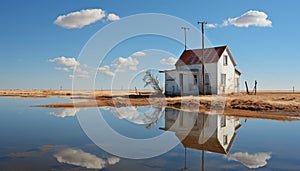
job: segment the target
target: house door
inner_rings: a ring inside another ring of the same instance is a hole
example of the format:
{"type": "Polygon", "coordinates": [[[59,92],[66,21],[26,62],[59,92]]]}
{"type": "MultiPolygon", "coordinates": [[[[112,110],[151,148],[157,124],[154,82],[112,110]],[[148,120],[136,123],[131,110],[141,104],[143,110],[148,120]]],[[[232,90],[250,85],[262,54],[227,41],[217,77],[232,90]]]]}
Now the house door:
{"type": "Polygon", "coordinates": [[[180,74],[179,77],[180,85],[181,95],[183,95],[183,74],[180,74]]]}
{"type": "Polygon", "coordinates": [[[210,94],[211,94],[211,89],[210,74],[209,73],[205,73],[205,90],[207,95],[210,94]]]}

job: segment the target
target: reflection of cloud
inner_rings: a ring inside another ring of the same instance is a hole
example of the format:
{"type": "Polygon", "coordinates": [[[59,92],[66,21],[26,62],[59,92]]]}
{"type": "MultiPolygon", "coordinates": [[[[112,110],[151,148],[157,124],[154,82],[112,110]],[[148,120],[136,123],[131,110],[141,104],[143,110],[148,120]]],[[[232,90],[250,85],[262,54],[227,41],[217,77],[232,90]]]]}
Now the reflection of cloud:
{"type": "Polygon", "coordinates": [[[98,107],[101,109],[107,111],[111,110],[111,107],[107,106],[103,106],[105,107],[98,107]]]}
{"type": "Polygon", "coordinates": [[[120,160],[119,158],[115,157],[111,157],[106,160],[98,157],[94,155],[83,151],[79,149],[69,148],[64,150],[63,150],[53,156],[57,159],[57,161],[61,163],[65,163],[77,166],[84,167],[90,169],[101,169],[105,168],[107,164],[112,165],[113,165],[119,162],[120,160]]]}
{"type": "Polygon", "coordinates": [[[129,107],[114,108],[113,107],[111,111],[117,118],[122,119],[132,120],[138,118],[140,114],[139,113],[135,107],[131,106],[129,107]]]}
{"type": "Polygon", "coordinates": [[[64,150],[54,155],[58,162],[63,163],[71,164],[72,165],[79,166],[91,169],[100,169],[104,168],[106,163],[103,159],[99,158],[93,154],[87,153],[79,149],[75,149],[69,148],[64,150]]]}
{"type": "Polygon", "coordinates": [[[113,165],[119,162],[120,160],[120,158],[115,157],[111,157],[107,159],[107,163],[110,165],[113,165]]]}
{"type": "Polygon", "coordinates": [[[152,108],[154,109],[147,112],[142,112],[138,111],[136,107],[130,106],[129,107],[113,108],[110,109],[113,115],[120,119],[125,119],[133,123],[140,125],[147,125],[147,127],[150,127],[151,125],[156,123],[162,115],[162,109],[160,108],[152,108]]]}
{"type": "Polygon", "coordinates": [[[42,145],[44,146],[40,146],[39,149],[44,150],[48,150],[56,148],[56,146],[48,145],[42,145]]]}
{"type": "Polygon", "coordinates": [[[247,152],[238,152],[228,156],[227,158],[228,160],[232,160],[237,161],[241,163],[247,167],[252,169],[262,167],[266,165],[267,165],[267,159],[268,161],[271,157],[271,153],[265,153],[261,152],[261,153],[250,154],[247,152]]]}
{"type": "Polygon", "coordinates": [[[34,152],[30,151],[31,152],[14,152],[10,153],[6,156],[11,157],[13,158],[14,157],[28,157],[33,156],[34,152]]]}
{"type": "Polygon", "coordinates": [[[50,114],[54,116],[63,118],[66,117],[75,116],[76,112],[79,112],[80,109],[72,108],[68,108],[64,109],[58,110],[54,112],[50,112],[50,114]]]}

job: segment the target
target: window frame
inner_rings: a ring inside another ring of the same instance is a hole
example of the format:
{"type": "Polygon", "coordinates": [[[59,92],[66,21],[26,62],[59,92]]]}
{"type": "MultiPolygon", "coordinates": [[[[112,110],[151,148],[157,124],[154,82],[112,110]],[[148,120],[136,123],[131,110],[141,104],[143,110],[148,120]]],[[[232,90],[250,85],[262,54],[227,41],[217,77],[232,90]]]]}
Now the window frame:
{"type": "Polygon", "coordinates": [[[228,145],[228,135],[223,135],[223,145],[228,145]]]}
{"type": "Polygon", "coordinates": [[[223,129],[224,126],[225,128],[227,124],[226,117],[226,116],[222,116],[220,121],[220,125],[223,129]]]}
{"type": "Polygon", "coordinates": [[[224,66],[228,66],[228,55],[224,55],[223,58],[223,64],[224,66]]]}
{"type": "Polygon", "coordinates": [[[198,75],[197,74],[193,74],[194,81],[194,85],[198,85],[198,75]]]}

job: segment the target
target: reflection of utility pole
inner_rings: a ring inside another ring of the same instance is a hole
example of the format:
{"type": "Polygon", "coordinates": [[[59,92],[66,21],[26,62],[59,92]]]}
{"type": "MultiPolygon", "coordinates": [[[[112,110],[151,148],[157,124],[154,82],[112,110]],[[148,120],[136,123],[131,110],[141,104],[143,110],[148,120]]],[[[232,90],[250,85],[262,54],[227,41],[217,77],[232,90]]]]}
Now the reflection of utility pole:
{"type": "MultiPolygon", "coordinates": [[[[204,159],[205,155],[204,157],[205,149],[204,151],[205,147],[204,145],[205,143],[206,142],[202,141],[203,142],[202,147],[203,145],[202,152],[202,171],[204,171],[205,167],[204,163],[204,159]]],[[[205,131],[204,128],[205,130],[205,123],[204,125],[205,119],[204,120],[205,116],[203,112],[202,114],[202,126],[203,140],[205,137],[205,133],[204,135],[205,131]]]]}
{"type": "Polygon", "coordinates": [[[184,145],[184,168],[180,169],[183,171],[188,171],[188,168],[186,166],[186,147],[184,145]]]}
{"type": "Polygon", "coordinates": [[[202,171],[206,170],[205,169],[204,162],[204,152],[205,152],[203,148],[202,150],[202,171]]]}
{"type": "Polygon", "coordinates": [[[190,29],[186,27],[182,27],[182,28],[184,31],[185,45],[185,51],[187,48],[187,35],[186,34],[187,30],[188,30],[190,29]]]}
{"type": "Polygon", "coordinates": [[[198,24],[201,24],[202,30],[202,87],[203,95],[207,94],[205,92],[205,75],[204,62],[205,58],[204,57],[204,25],[208,23],[206,22],[198,22],[198,24]]]}

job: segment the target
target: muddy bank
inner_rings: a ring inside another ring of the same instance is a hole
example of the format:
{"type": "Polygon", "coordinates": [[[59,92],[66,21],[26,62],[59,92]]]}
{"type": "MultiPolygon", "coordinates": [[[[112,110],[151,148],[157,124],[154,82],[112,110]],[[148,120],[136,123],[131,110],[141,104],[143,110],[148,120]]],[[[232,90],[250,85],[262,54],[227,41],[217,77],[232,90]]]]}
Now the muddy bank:
{"type": "Polygon", "coordinates": [[[150,95],[154,92],[153,91],[143,90],[138,90],[137,92],[133,90],[113,90],[115,91],[107,90],[97,90],[93,91],[89,90],[60,90],[0,90],[0,96],[10,97],[31,98],[41,98],[58,97],[62,97],[78,99],[94,99],[97,97],[106,97],[119,96],[140,95],[150,95]]]}
{"type": "MultiPolygon", "coordinates": [[[[53,104],[37,105],[37,107],[49,107],[53,108],[72,107],[95,107],[112,106],[116,107],[137,106],[146,106],[150,105],[155,106],[161,106],[183,108],[197,110],[201,109],[212,110],[217,110],[232,109],[249,111],[264,112],[288,112],[293,113],[300,112],[300,94],[281,94],[275,93],[253,95],[244,95],[242,94],[238,95],[216,96],[195,96],[173,97],[160,97],[148,95],[136,95],[132,94],[126,95],[107,95],[102,92],[100,95],[94,94],[94,96],[89,95],[83,96],[69,96],[76,101],[74,102],[57,104],[53,104]]],[[[60,96],[63,93],[59,93],[60,96]]]]}

